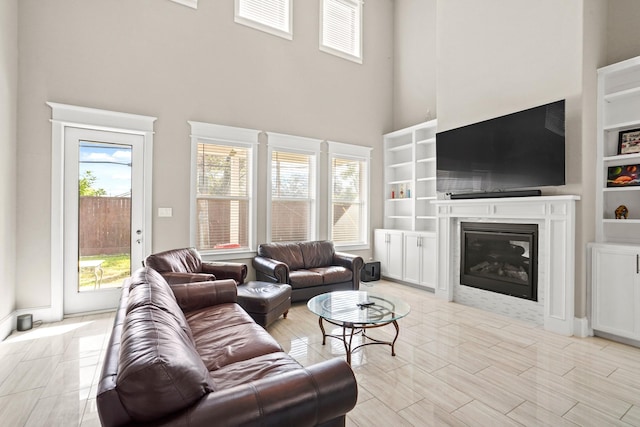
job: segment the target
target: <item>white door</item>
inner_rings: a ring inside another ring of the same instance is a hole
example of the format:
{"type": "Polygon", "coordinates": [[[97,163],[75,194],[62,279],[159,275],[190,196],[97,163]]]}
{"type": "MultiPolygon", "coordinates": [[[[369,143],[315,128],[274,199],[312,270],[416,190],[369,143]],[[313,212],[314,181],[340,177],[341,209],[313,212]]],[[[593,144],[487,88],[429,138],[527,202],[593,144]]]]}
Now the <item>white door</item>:
{"type": "Polygon", "coordinates": [[[403,250],[403,233],[396,231],[388,231],[388,248],[389,254],[388,277],[394,279],[402,280],[403,258],[404,257],[403,250]]]}
{"type": "Polygon", "coordinates": [[[437,275],[436,267],[437,263],[436,254],[436,239],[435,234],[426,234],[421,237],[421,243],[420,241],[422,255],[421,264],[421,273],[420,284],[430,287],[435,289],[436,285],[437,275]]]}
{"type": "Polygon", "coordinates": [[[593,265],[593,287],[592,291],[593,305],[593,329],[633,339],[640,339],[640,315],[639,262],[638,248],[632,246],[626,247],[610,246],[593,247],[592,261],[593,265]]]}
{"type": "Polygon", "coordinates": [[[404,257],[403,280],[410,283],[416,284],[420,284],[421,260],[421,256],[422,250],[420,246],[422,235],[415,233],[404,233],[404,257]]]}
{"type": "Polygon", "coordinates": [[[143,135],[68,127],[65,132],[64,155],[64,314],[71,314],[116,308],[119,299],[122,282],[136,269],[141,266],[144,254],[144,140],[143,135]]]}

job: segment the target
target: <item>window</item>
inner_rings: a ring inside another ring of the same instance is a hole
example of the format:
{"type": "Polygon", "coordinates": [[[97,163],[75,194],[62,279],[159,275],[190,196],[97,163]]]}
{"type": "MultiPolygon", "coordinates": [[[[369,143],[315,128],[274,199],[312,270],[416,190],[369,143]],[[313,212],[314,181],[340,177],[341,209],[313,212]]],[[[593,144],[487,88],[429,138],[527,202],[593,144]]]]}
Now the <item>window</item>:
{"type": "Polygon", "coordinates": [[[332,241],[339,247],[366,247],[368,243],[368,212],[369,178],[368,173],[370,148],[333,142],[329,142],[330,174],[331,182],[330,191],[329,234],[332,241]]]}
{"type": "Polygon", "coordinates": [[[235,22],[263,31],[291,40],[292,38],[292,0],[235,0],[235,22]]]}
{"type": "Polygon", "coordinates": [[[266,240],[271,242],[313,240],[317,237],[317,208],[316,197],[317,191],[316,162],[319,155],[319,147],[320,141],[306,138],[276,134],[269,134],[270,184],[269,218],[270,230],[266,240]]]}
{"type": "Polygon", "coordinates": [[[351,60],[362,64],[362,0],[321,0],[320,20],[320,50],[351,60]]]}
{"type": "Polygon", "coordinates": [[[197,9],[197,1],[199,0],[171,0],[174,2],[187,6],[192,8],[197,9]]]}
{"type": "Polygon", "coordinates": [[[251,251],[255,247],[254,228],[254,215],[255,185],[253,178],[255,152],[258,131],[193,122],[189,122],[192,128],[192,235],[192,244],[202,252],[216,253],[243,252],[251,251]]]}

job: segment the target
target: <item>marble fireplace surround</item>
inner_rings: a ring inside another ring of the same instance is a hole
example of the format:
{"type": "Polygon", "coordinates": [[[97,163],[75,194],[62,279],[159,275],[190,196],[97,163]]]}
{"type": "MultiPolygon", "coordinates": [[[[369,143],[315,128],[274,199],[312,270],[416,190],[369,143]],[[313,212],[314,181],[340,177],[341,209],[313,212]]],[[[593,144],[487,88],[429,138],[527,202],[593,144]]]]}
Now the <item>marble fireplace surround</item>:
{"type": "Polygon", "coordinates": [[[472,289],[469,295],[480,295],[483,300],[489,299],[506,309],[511,305],[529,304],[528,310],[539,311],[540,321],[546,330],[567,336],[574,335],[574,328],[582,328],[577,323],[574,327],[575,249],[575,205],[580,197],[575,195],[554,196],[439,200],[431,202],[436,206],[437,224],[437,271],[438,277],[435,295],[440,298],[463,303],[454,291],[459,284],[460,222],[503,222],[539,225],[538,248],[538,287],[539,299],[537,303],[482,290],[472,289]]]}

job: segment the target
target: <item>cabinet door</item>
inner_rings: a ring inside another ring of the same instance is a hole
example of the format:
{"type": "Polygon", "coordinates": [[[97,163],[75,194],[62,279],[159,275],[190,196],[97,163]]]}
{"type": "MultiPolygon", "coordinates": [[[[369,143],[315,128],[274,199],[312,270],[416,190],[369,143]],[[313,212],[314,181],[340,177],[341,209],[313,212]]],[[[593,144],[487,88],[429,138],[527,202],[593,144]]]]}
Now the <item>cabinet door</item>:
{"type": "Polygon", "coordinates": [[[437,277],[436,270],[437,261],[436,254],[436,238],[435,234],[422,236],[421,247],[421,271],[420,284],[431,288],[435,289],[437,277]]]}
{"type": "Polygon", "coordinates": [[[638,321],[639,314],[640,294],[638,287],[639,282],[637,273],[638,251],[626,248],[602,246],[593,248],[592,260],[593,264],[593,286],[592,290],[593,320],[593,329],[614,334],[620,336],[636,339],[640,338],[640,333],[638,321]]]}
{"type": "Polygon", "coordinates": [[[403,280],[411,283],[420,284],[421,256],[422,251],[420,245],[421,235],[416,233],[404,233],[404,257],[403,280]]]}
{"type": "Polygon", "coordinates": [[[387,275],[388,255],[388,247],[386,239],[387,234],[385,230],[380,230],[378,229],[374,231],[374,248],[373,252],[374,260],[381,262],[381,275],[385,276],[387,275]]]}
{"type": "Polygon", "coordinates": [[[398,231],[388,231],[388,240],[387,238],[388,246],[388,254],[387,277],[399,280],[402,280],[403,257],[403,233],[398,231]]]}

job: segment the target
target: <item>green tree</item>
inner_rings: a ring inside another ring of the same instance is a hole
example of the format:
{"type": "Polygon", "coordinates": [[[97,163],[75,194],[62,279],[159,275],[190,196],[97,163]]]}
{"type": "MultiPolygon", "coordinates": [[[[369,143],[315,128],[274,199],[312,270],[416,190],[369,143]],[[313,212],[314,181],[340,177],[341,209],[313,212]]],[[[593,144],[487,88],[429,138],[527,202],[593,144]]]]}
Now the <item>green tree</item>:
{"type": "Polygon", "coordinates": [[[106,196],[106,191],[101,188],[93,188],[93,184],[94,184],[97,178],[92,171],[88,170],[83,173],[83,174],[79,181],[79,196],[106,196]]]}

